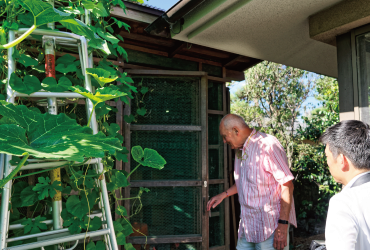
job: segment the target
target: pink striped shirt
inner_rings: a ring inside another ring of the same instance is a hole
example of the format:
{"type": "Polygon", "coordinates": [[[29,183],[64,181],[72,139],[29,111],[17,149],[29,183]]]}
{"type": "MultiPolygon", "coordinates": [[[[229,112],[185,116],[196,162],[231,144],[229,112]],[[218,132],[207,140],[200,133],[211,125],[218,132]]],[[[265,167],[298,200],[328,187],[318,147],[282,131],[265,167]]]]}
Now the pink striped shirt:
{"type": "MultiPolygon", "coordinates": [[[[238,193],[241,210],[239,228],[239,239],[244,229],[247,242],[259,243],[264,241],[271,236],[277,227],[280,214],[281,185],[293,179],[294,178],[289,168],[285,150],[277,139],[273,136],[254,130],[245,143],[240,155],[236,154],[234,175],[238,193]]],[[[292,201],[289,217],[289,223],[297,227],[296,217],[294,205],[294,201],[292,201]]]]}

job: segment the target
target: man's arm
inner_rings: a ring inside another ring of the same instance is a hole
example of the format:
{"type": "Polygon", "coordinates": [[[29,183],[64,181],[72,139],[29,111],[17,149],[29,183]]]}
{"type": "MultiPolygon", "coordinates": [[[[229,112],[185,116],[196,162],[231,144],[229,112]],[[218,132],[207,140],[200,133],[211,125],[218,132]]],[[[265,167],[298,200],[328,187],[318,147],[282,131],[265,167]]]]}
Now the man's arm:
{"type": "Polygon", "coordinates": [[[223,199],[227,197],[226,193],[227,191],[228,196],[229,196],[233,195],[237,193],[237,188],[235,183],[233,186],[228,189],[228,190],[213,197],[208,201],[207,206],[207,211],[208,211],[212,208],[210,207],[214,208],[218,205],[223,201],[223,199]]]}
{"type": "MultiPolygon", "coordinates": [[[[289,181],[281,185],[281,189],[280,210],[280,215],[279,219],[287,221],[289,221],[289,215],[291,207],[291,203],[293,198],[293,194],[294,186],[292,181],[289,181]]],[[[288,224],[280,224],[279,222],[278,226],[275,231],[273,247],[279,250],[285,249],[284,248],[287,244],[288,224]]]]}

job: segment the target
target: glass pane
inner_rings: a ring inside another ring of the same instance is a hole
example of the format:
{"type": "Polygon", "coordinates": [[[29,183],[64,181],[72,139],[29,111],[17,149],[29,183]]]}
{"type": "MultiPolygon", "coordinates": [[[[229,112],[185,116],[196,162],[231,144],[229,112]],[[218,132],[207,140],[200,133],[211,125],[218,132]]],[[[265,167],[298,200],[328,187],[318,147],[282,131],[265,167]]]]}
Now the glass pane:
{"type": "MultiPolygon", "coordinates": [[[[141,166],[131,175],[131,180],[201,180],[200,145],[200,132],[186,132],[176,131],[172,132],[164,131],[131,131],[131,147],[139,145],[143,148],[148,148],[155,149],[159,154],[163,156],[167,163],[163,169],[159,170],[147,167],[141,166]]],[[[131,157],[131,171],[138,165],[131,157]]]]}
{"type": "Polygon", "coordinates": [[[209,149],[209,179],[223,179],[224,177],[224,168],[223,155],[224,151],[223,146],[222,144],[218,149],[209,149]]]}
{"type": "Polygon", "coordinates": [[[137,120],[132,124],[139,124],[164,125],[168,124],[175,125],[200,125],[200,106],[199,101],[200,87],[200,78],[188,77],[135,77],[133,79],[135,83],[134,85],[139,89],[138,93],[134,93],[134,98],[131,105],[131,113],[136,116],[137,120]],[[137,108],[145,108],[147,111],[145,116],[136,115],[137,108]],[[147,88],[147,92],[143,95],[141,91],[143,88],[147,88]]]}
{"type": "MultiPolygon", "coordinates": [[[[225,213],[224,208],[225,210],[224,200],[223,202],[216,207],[216,208],[211,210],[211,216],[209,219],[209,247],[219,246],[223,246],[225,243],[225,213]]],[[[224,191],[224,185],[222,184],[217,184],[213,185],[209,185],[209,196],[212,197],[224,191]]]]}
{"type": "Polygon", "coordinates": [[[370,124],[370,110],[369,106],[370,100],[369,101],[370,95],[370,36],[369,38],[370,33],[361,35],[356,38],[357,54],[357,61],[359,88],[359,98],[360,116],[360,120],[370,124]]]}
{"type": "MultiPolygon", "coordinates": [[[[200,209],[201,205],[201,187],[152,187],[148,193],[144,192],[141,199],[142,207],[140,211],[135,213],[136,210],[140,208],[140,200],[131,200],[132,216],[130,219],[131,223],[137,227],[144,228],[148,236],[168,235],[201,234],[201,214],[200,209]]],[[[131,197],[137,196],[140,188],[131,188],[131,197]]]]}
{"type": "Polygon", "coordinates": [[[144,245],[135,245],[134,243],[133,247],[137,250],[145,249],[146,250],[201,250],[201,243],[173,243],[169,244],[147,244],[146,246],[144,245]]]}
{"type": "Polygon", "coordinates": [[[221,115],[216,115],[210,114],[208,117],[208,144],[211,145],[218,145],[223,143],[222,137],[221,136],[219,132],[219,125],[221,120],[223,116],[221,115]]]}
{"type": "Polygon", "coordinates": [[[211,110],[218,110],[222,111],[223,109],[223,83],[212,81],[209,80],[208,83],[208,109],[211,110]]]}

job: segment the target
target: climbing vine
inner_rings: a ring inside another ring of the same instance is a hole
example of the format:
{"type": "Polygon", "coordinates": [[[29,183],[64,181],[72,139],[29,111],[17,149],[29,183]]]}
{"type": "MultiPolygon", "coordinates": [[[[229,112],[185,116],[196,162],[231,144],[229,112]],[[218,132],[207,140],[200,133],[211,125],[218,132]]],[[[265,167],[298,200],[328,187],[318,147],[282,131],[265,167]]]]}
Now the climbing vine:
{"type": "MultiPolygon", "coordinates": [[[[10,175],[0,181],[0,189],[9,181],[13,182],[10,206],[10,220],[12,224],[20,224],[25,227],[10,231],[9,237],[39,233],[51,229],[51,225],[44,221],[52,218],[50,210],[53,198],[60,192],[62,196],[62,213],[63,225],[73,234],[102,229],[102,221],[100,217],[93,217],[93,211],[99,210],[100,194],[101,190],[97,181],[105,178],[112,208],[116,206],[115,213],[121,217],[113,223],[118,245],[123,245],[127,249],[134,250],[133,246],[125,240],[133,231],[126,209],[118,202],[131,198],[136,208],[141,208],[141,194],[150,191],[146,188],[141,188],[136,197],[123,197],[120,190],[129,185],[128,178],[139,166],[162,169],[167,162],[154,150],[136,146],[131,149],[132,158],[139,164],[129,173],[114,168],[115,161],[127,162],[129,150],[122,146],[124,137],[119,133],[120,126],[110,119],[118,110],[105,102],[110,100],[121,101],[127,104],[137,92],[144,94],[149,90],[139,85],[137,89],[132,79],[120,71],[109,59],[123,57],[127,62],[128,58],[125,50],[118,44],[124,40],[116,31],[122,28],[129,32],[129,25],[109,15],[113,5],[126,10],[123,0],[99,0],[55,1],[54,8],[50,3],[40,0],[8,0],[0,2],[0,66],[0,153],[13,155],[10,165],[16,166],[10,175]],[[56,77],[45,77],[45,55],[41,36],[33,34],[36,29],[46,29],[49,22],[55,22],[56,30],[70,32],[88,38],[89,50],[100,61],[92,68],[83,68],[78,57],[73,55],[78,54],[77,48],[56,45],[56,51],[60,52],[55,63],[56,77]],[[62,92],[69,91],[77,93],[91,100],[98,120],[99,132],[95,135],[89,127],[92,117],[85,119],[78,114],[79,98],[65,98],[60,100],[59,115],[47,114],[42,108],[40,102],[28,97],[17,97],[15,104],[6,102],[6,86],[8,77],[12,90],[29,95],[37,91],[62,92]],[[23,166],[29,164],[31,160],[45,159],[62,162],[54,168],[62,168],[62,181],[52,181],[47,170],[35,171],[20,171],[23,166]],[[7,52],[11,47],[14,51],[12,57],[17,63],[16,70],[8,76],[7,52]],[[85,164],[94,158],[101,158],[104,166],[104,172],[98,172],[92,164],[85,164]],[[95,91],[91,92],[83,87],[86,75],[90,75],[95,91]],[[19,31],[21,28],[24,32],[13,41],[7,41],[9,30],[19,31]],[[27,182],[25,177],[34,176],[35,183],[27,182]],[[91,24],[85,24],[86,17],[91,19],[91,24]],[[85,15],[85,10],[89,10],[89,18],[85,15]]],[[[85,240],[84,248],[92,250],[105,249],[104,241],[90,242],[85,240]]],[[[123,117],[126,122],[134,121],[136,115],[145,116],[146,108],[140,108],[135,115],[123,117]]],[[[11,242],[7,246],[12,246],[36,241],[35,237],[27,240],[11,242]]]]}

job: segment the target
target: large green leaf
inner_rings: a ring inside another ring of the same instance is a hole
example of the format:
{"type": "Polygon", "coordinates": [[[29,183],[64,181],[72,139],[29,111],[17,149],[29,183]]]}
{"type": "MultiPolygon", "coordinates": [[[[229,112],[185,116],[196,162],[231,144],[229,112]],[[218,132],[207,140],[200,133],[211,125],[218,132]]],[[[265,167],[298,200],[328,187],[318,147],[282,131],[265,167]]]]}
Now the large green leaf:
{"type": "Polygon", "coordinates": [[[72,214],[72,215],[81,219],[89,212],[89,209],[86,203],[82,201],[84,201],[85,200],[80,200],[78,196],[74,195],[69,197],[66,203],[66,207],[68,212],[72,214]]]}
{"type": "Polygon", "coordinates": [[[109,71],[99,68],[87,68],[86,71],[87,74],[89,74],[95,78],[98,82],[101,87],[104,87],[105,84],[108,83],[115,81],[118,77],[119,76],[113,77],[111,77],[111,75],[109,71]]]}
{"type": "Polygon", "coordinates": [[[49,23],[63,20],[74,19],[74,15],[60,11],[56,9],[49,3],[39,0],[19,0],[20,5],[24,8],[32,13],[34,17],[36,22],[35,25],[38,26],[49,23]]]}
{"type": "Polygon", "coordinates": [[[33,186],[29,186],[27,187],[21,191],[21,193],[20,197],[22,201],[21,205],[20,205],[21,207],[30,206],[34,205],[38,200],[38,196],[37,192],[33,191],[33,186]]]}
{"type": "Polygon", "coordinates": [[[60,64],[58,64],[55,68],[56,71],[66,74],[70,72],[76,72],[77,70],[77,66],[81,65],[80,64],[80,63],[81,62],[77,61],[73,63],[68,65],[60,64]]]}
{"type": "Polygon", "coordinates": [[[15,106],[4,101],[0,101],[0,114],[10,120],[14,124],[4,124],[0,125],[0,152],[15,155],[21,155],[25,152],[29,152],[29,154],[37,158],[63,159],[82,162],[85,157],[95,157],[99,158],[104,157],[104,151],[109,151],[112,155],[117,150],[122,150],[122,147],[118,139],[106,136],[101,132],[95,135],[92,134],[92,130],[87,127],[82,127],[74,120],[63,114],[55,115],[45,114],[41,114],[31,111],[24,105],[15,106]]]}
{"type": "Polygon", "coordinates": [[[156,150],[145,148],[145,150],[142,149],[141,146],[134,146],[131,150],[131,152],[133,159],[144,166],[150,167],[158,169],[162,169],[166,163],[165,159],[160,155],[159,154],[156,150]]]}
{"type": "Polygon", "coordinates": [[[22,203],[21,194],[22,190],[26,189],[29,185],[27,182],[21,181],[14,184],[12,189],[13,195],[12,193],[11,199],[12,209],[19,207],[22,207],[22,203]]]}
{"type": "Polygon", "coordinates": [[[41,84],[43,89],[52,92],[61,92],[68,91],[70,86],[72,86],[72,82],[66,77],[65,78],[64,76],[59,79],[58,84],[55,79],[56,78],[50,77],[48,77],[43,80],[41,84]]]}
{"type": "Polygon", "coordinates": [[[62,190],[61,183],[60,181],[54,181],[54,182],[50,184],[51,179],[50,181],[49,177],[43,178],[45,177],[40,177],[38,178],[39,184],[38,182],[34,188],[33,186],[33,191],[35,191],[39,194],[38,199],[41,200],[42,200],[47,197],[53,198],[57,192],[62,190]]]}
{"type": "Polygon", "coordinates": [[[21,223],[21,224],[25,226],[24,229],[24,234],[34,234],[39,233],[42,231],[40,230],[45,230],[47,229],[47,225],[41,221],[45,221],[46,219],[45,217],[41,217],[39,214],[34,220],[30,218],[27,219],[21,223]]]}
{"type": "Polygon", "coordinates": [[[27,75],[22,79],[18,77],[15,73],[12,73],[10,78],[9,83],[13,90],[14,90],[21,93],[30,94],[39,91],[41,88],[41,84],[37,77],[32,75],[27,75]]]}
{"type": "Polygon", "coordinates": [[[114,88],[116,86],[111,86],[97,89],[95,94],[93,94],[80,86],[73,86],[69,88],[69,89],[84,96],[92,101],[95,106],[99,103],[103,102],[119,97],[127,95],[127,94],[118,90],[114,88]]]}
{"type": "Polygon", "coordinates": [[[104,6],[102,2],[86,1],[82,1],[82,6],[83,4],[84,8],[92,12],[92,13],[98,17],[105,17],[109,16],[109,13],[104,6]]]}
{"type": "MultiPolygon", "coordinates": [[[[63,225],[64,227],[68,227],[69,232],[72,234],[80,233],[82,229],[86,229],[85,222],[83,219],[78,219],[80,218],[75,217],[65,209],[63,209],[61,213],[61,216],[63,220],[63,225]]],[[[85,219],[87,218],[85,214],[85,219]]]]}

